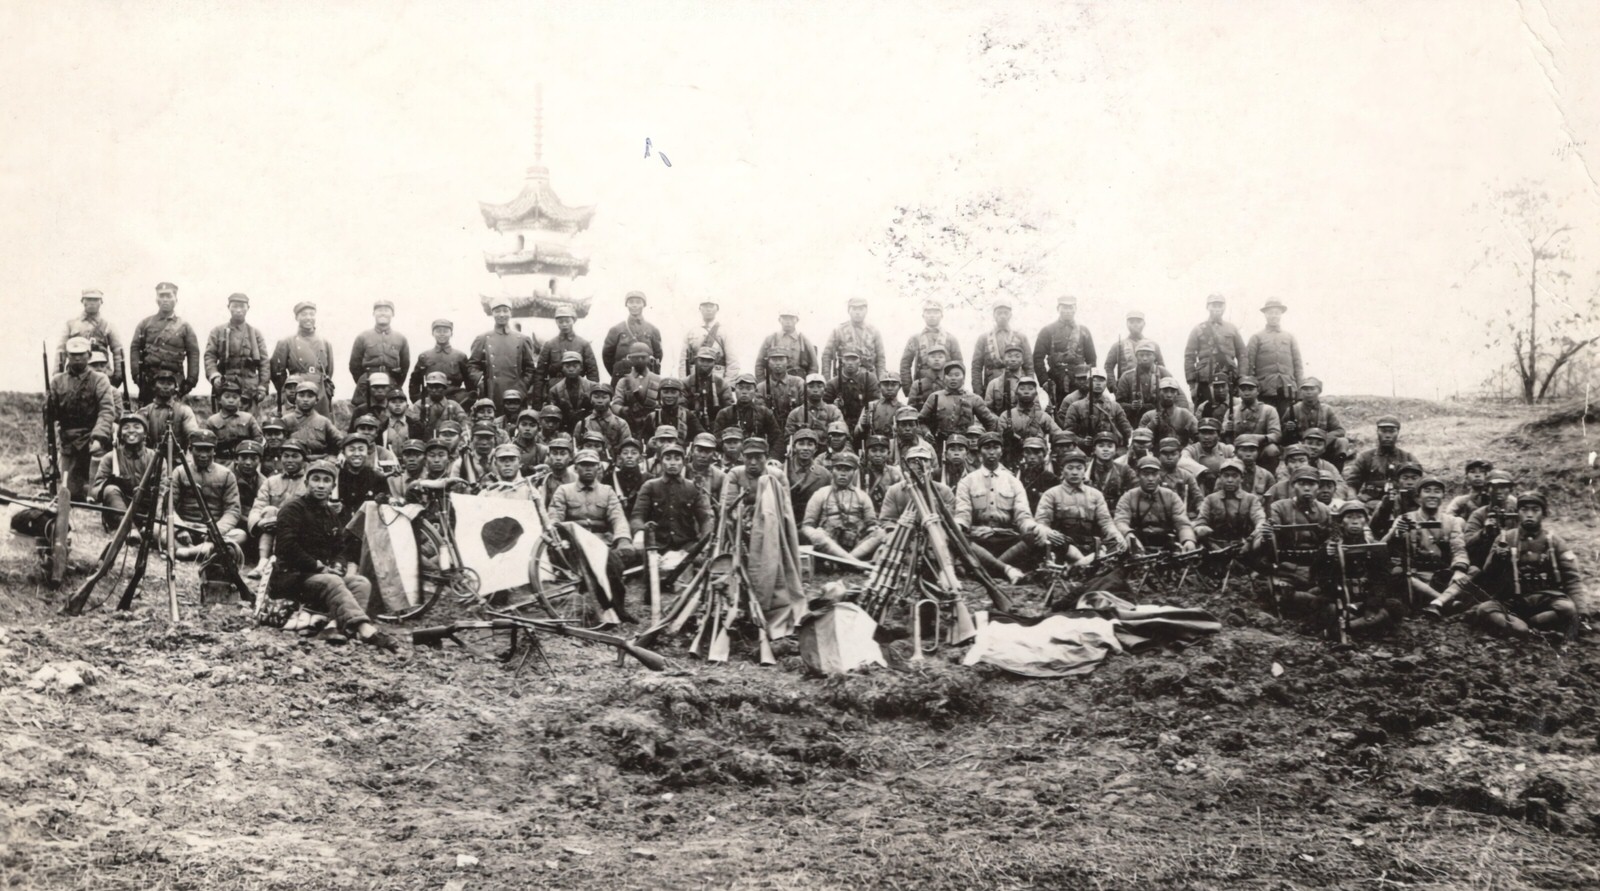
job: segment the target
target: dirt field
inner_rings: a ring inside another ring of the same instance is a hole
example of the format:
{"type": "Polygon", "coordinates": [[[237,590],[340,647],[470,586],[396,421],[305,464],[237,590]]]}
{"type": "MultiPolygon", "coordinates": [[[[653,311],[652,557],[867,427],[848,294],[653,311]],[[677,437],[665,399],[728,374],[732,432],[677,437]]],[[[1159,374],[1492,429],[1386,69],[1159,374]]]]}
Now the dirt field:
{"type": "MultiPolygon", "coordinates": [[[[158,583],[150,581],[136,610],[60,617],[61,594],[40,589],[26,544],[8,539],[0,563],[0,870],[7,888],[247,889],[730,888],[1600,888],[1600,643],[1590,639],[1565,650],[1479,641],[1459,623],[1411,625],[1395,638],[1337,653],[1250,605],[1242,585],[1199,600],[1224,619],[1224,632],[1184,651],[1115,658],[1086,678],[1032,682],[939,661],[824,682],[803,677],[792,653],[775,669],[740,660],[707,668],[672,648],[664,675],[618,666],[603,650],[550,643],[555,674],[520,676],[456,649],[384,655],[256,628],[241,609],[198,610],[191,570],[183,570],[184,621],[168,624],[158,583]],[[77,664],[83,687],[31,682],[42,667],[77,664]]],[[[1577,422],[1532,434],[1520,426],[1537,416],[1522,410],[1401,402],[1402,443],[1458,481],[1465,456],[1481,453],[1555,493],[1558,529],[1578,544],[1588,573],[1596,568],[1596,500],[1577,422]]],[[[0,483],[25,488],[31,443],[18,437],[0,447],[0,483]]],[[[1351,429],[1366,434],[1390,400],[1334,400],[1351,429]]],[[[0,422],[21,423],[28,405],[0,396],[0,422]]],[[[73,571],[80,578],[102,536],[88,534],[73,571]]]]}

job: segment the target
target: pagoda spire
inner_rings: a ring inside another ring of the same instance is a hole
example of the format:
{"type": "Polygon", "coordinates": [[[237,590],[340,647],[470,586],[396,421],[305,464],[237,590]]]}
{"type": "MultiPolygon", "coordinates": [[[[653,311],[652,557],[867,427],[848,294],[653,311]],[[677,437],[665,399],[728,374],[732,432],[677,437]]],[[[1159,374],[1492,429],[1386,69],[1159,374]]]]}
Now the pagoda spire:
{"type": "Polygon", "coordinates": [[[535,134],[535,165],[542,166],[543,125],[542,104],[542,83],[535,86],[535,120],[534,124],[535,134]]]}

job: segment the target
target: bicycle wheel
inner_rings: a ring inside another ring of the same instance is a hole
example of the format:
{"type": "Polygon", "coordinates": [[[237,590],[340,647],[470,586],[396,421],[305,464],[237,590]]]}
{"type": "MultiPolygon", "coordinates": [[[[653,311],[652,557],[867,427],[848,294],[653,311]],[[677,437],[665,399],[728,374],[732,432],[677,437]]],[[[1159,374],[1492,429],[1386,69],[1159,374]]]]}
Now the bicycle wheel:
{"type": "Polygon", "coordinates": [[[598,605],[590,589],[592,583],[581,560],[575,556],[576,548],[558,528],[556,533],[567,547],[552,549],[548,537],[541,536],[530,558],[529,567],[530,584],[542,610],[553,619],[576,621],[581,624],[593,624],[598,618],[598,605]]]}
{"type": "MultiPolygon", "coordinates": [[[[419,566],[418,579],[418,602],[410,607],[387,613],[381,613],[376,617],[383,622],[400,622],[422,616],[434,606],[446,587],[451,587],[448,577],[435,570],[430,571],[419,566]]],[[[423,555],[430,553],[437,559],[438,555],[446,553],[446,546],[437,530],[429,522],[418,522],[414,526],[419,539],[419,563],[423,555]]]]}

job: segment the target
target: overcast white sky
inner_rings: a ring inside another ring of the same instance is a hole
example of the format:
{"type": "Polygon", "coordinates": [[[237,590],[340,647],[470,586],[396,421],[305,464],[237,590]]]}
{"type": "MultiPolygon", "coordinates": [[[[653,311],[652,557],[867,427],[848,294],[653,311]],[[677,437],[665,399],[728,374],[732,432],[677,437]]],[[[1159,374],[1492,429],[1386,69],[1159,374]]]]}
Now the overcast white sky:
{"type": "Polygon", "coordinates": [[[802,328],[820,341],[859,292],[898,354],[926,295],[962,305],[947,318],[968,348],[986,319],[983,294],[904,294],[886,285],[883,263],[867,251],[903,204],[946,210],[973,194],[1001,193],[1046,233],[1050,281],[1017,316],[1029,336],[1054,315],[1054,288],[1073,290],[1103,352],[1131,305],[1151,315],[1150,331],[1174,357],[1213,290],[1230,296],[1229,319],[1254,332],[1265,298],[1283,298],[1310,365],[1332,391],[1432,396],[1473,389],[1483,376],[1482,317],[1519,293],[1511,273],[1472,266],[1499,223],[1481,208],[1492,190],[1526,179],[1545,180],[1578,230],[1577,286],[1594,287],[1600,251],[1600,4],[1589,2],[1143,3],[1035,4],[1013,3],[141,3],[58,1],[1,3],[0,266],[9,318],[0,345],[17,360],[0,366],[0,389],[38,389],[37,344],[56,335],[84,287],[101,287],[124,340],[153,305],[157,280],[181,285],[179,312],[203,332],[225,319],[225,295],[245,290],[269,341],[290,333],[292,303],[313,298],[341,360],[379,295],[399,304],[398,327],[420,348],[432,317],[454,316],[461,348],[486,324],[477,296],[500,288],[480,257],[498,238],[483,225],[475,202],[510,200],[533,157],[534,83],[545,84],[545,162],[567,203],[600,205],[589,239],[595,270],[579,284],[598,308],[579,330],[597,340],[622,314],[621,293],[642,288],[674,347],[703,294],[717,296],[746,359],[782,304],[798,307],[802,328]],[[642,158],[647,135],[674,163],[642,158]]]}

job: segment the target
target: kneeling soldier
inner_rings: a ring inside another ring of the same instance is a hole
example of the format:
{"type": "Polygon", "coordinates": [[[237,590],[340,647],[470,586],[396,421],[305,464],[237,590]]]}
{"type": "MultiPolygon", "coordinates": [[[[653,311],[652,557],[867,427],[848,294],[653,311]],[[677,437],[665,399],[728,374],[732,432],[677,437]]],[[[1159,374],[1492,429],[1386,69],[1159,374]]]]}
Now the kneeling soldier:
{"type": "MultiPolygon", "coordinates": [[[[154,450],[146,447],[145,440],[146,428],[143,416],[129,412],[119,419],[118,443],[109,452],[98,459],[88,492],[92,499],[109,507],[125,510],[133,498],[134,488],[142,478],[154,455],[154,450]]],[[[109,530],[115,528],[120,518],[104,515],[104,526],[109,530]]]]}
{"type": "Polygon", "coordinates": [[[1450,582],[1463,577],[1469,568],[1461,520],[1442,511],[1445,489],[1444,482],[1430,476],[1418,485],[1419,508],[1398,517],[1387,537],[1395,557],[1392,571],[1399,580],[1398,593],[1408,606],[1429,604],[1450,582]]]}
{"type": "MultiPolygon", "coordinates": [[[[1074,447],[1064,455],[1062,461],[1064,477],[1059,484],[1047,490],[1040,498],[1035,517],[1038,527],[1038,555],[1060,550],[1067,561],[1086,566],[1100,549],[1100,542],[1119,550],[1125,543],[1123,535],[1114,523],[1104,495],[1086,482],[1088,457],[1074,447]]],[[[1019,543],[1001,557],[1007,564],[1027,567],[1032,543],[1019,543]]]]}
{"type": "Polygon", "coordinates": [[[1531,491],[1517,497],[1518,526],[1502,533],[1479,577],[1482,588],[1493,598],[1473,608],[1472,616],[1492,633],[1525,636],[1537,631],[1559,633],[1570,639],[1579,630],[1577,600],[1583,596],[1583,586],[1572,550],[1552,533],[1542,528],[1548,506],[1544,496],[1531,491]]]}
{"type": "Polygon", "coordinates": [[[1196,549],[1195,532],[1182,499],[1176,492],[1161,485],[1162,465],[1158,459],[1148,456],[1139,460],[1137,468],[1137,487],[1125,492],[1119,500],[1114,515],[1116,527],[1127,539],[1134,552],[1149,549],[1178,549],[1186,552],[1196,549]]]}
{"type": "Polygon", "coordinates": [[[1322,615],[1336,621],[1342,586],[1355,613],[1349,620],[1348,627],[1351,632],[1376,632],[1394,627],[1409,615],[1407,604],[1392,595],[1388,556],[1380,545],[1376,548],[1356,548],[1375,543],[1368,528],[1368,508],[1361,500],[1351,499],[1342,503],[1336,511],[1337,525],[1334,538],[1327,543],[1323,559],[1314,564],[1312,576],[1316,586],[1309,592],[1295,595],[1296,601],[1314,615],[1322,615]]]}
{"type": "Polygon", "coordinates": [[[832,457],[833,482],[812,495],[805,510],[801,533],[820,553],[859,560],[868,560],[882,542],[883,534],[874,524],[875,510],[870,496],[854,483],[859,462],[854,452],[844,451],[832,457]]]}
{"type": "Polygon", "coordinates": [[[1217,490],[1206,496],[1201,502],[1195,524],[1195,534],[1199,543],[1219,548],[1238,543],[1243,543],[1242,554],[1248,554],[1259,547],[1266,531],[1266,512],[1259,497],[1243,489],[1244,464],[1236,458],[1227,458],[1220,463],[1217,490]]]}

